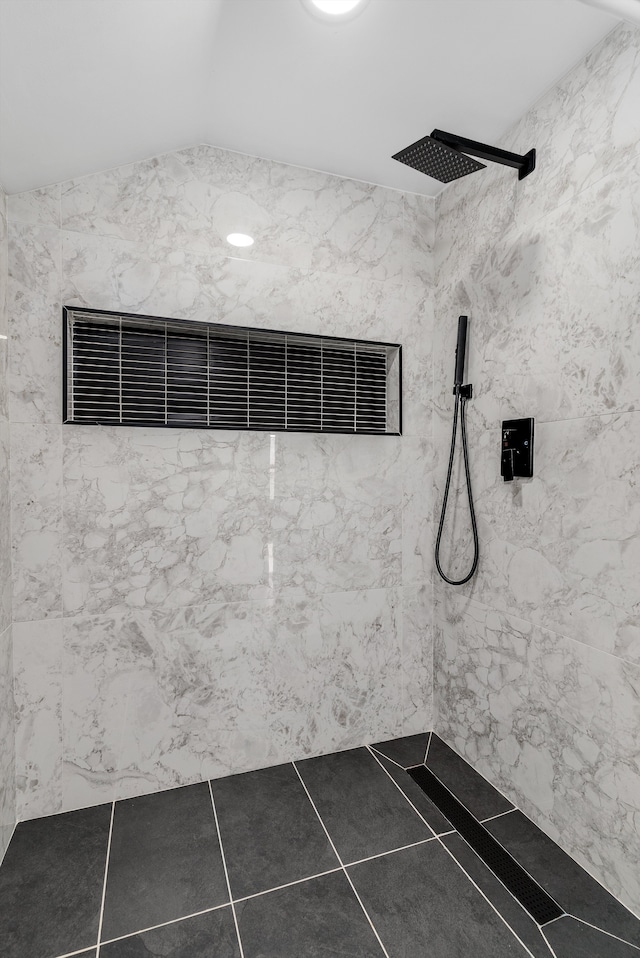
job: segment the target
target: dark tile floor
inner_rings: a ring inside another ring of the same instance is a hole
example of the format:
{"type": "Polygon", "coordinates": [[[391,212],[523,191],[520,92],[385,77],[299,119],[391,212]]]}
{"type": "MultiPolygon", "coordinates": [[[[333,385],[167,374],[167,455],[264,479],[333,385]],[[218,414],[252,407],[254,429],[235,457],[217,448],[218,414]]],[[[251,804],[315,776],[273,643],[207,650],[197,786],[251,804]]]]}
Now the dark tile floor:
{"type": "Polygon", "coordinates": [[[640,958],[640,922],[434,734],[420,735],[124,801],[19,824],[0,871],[0,955],[4,958],[57,958],[73,954],[87,958],[199,958],[422,958],[640,958]],[[564,915],[540,927],[406,773],[405,768],[424,763],[560,905],[564,915]]]}

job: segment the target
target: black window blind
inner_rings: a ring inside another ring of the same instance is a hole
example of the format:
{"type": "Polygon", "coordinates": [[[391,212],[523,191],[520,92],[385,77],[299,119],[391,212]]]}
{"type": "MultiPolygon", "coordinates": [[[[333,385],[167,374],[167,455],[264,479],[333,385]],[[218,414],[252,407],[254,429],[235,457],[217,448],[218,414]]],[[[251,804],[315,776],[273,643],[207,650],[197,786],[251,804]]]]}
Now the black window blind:
{"type": "Polygon", "coordinates": [[[401,349],[400,345],[256,329],[65,307],[65,422],[123,425],[156,425],[260,430],[400,434],[400,375],[401,349]]]}

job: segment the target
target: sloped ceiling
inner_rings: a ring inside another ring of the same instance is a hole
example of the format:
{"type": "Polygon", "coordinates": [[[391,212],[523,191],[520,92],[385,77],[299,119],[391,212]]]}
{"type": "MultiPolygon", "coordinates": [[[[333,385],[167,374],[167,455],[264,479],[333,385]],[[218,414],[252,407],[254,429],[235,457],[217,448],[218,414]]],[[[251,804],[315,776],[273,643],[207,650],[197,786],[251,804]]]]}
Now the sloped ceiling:
{"type": "Polygon", "coordinates": [[[553,84],[615,26],[617,19],[575,0],[370,0],[360,15],[344,23],[325,23],[311,16],[300,0],[0,0],[0,182],[9,193],[28,190],[200,142],[433,196],[443,185],[392,160],[391,155],[436,127],[497,145],[505,131],[553,84]]]}

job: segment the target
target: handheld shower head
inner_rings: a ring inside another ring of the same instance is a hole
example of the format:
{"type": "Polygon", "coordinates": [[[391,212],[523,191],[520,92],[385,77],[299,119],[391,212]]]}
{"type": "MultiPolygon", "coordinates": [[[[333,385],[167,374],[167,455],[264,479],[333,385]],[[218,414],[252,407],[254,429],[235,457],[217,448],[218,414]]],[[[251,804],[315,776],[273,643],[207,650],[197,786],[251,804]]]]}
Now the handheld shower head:
{"type": "Polygon", "coordinates": [[[454,387],[463,385],[466,347],[467,328],[468,316],[460,315],[458,323],[457,342],[455,354],[455,366],[454,387]]]}

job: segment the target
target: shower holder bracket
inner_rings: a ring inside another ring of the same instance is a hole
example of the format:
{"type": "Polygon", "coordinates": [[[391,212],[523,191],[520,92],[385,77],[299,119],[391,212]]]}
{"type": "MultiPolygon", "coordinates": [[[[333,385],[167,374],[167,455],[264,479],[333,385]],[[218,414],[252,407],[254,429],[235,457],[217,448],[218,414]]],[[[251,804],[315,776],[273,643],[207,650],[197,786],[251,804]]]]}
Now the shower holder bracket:
{"type": "Polygon", "coordinates": [[[466,385],[454,386],[452,391],[454,395],[459,394],[462,399],[468,400],[472,398],[472,384],[468,384],[466,385]]]}

